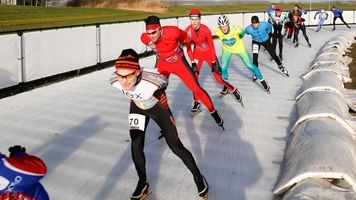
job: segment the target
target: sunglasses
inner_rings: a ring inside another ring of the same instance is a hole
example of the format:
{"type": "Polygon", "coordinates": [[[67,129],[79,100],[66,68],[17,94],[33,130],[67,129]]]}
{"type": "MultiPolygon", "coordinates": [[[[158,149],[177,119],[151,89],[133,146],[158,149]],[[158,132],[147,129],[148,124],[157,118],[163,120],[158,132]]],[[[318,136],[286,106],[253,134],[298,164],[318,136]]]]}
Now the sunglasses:
{"type": "Polygon", "coordinates": [[[157,33],[159,29],[158,27],[157,29],[151,32],[145,32],[149,35],[153,35],[157,33]]]}
{"type": "Polygon", "coordinates": [[[129,79],[133,78],[136,72],[136,71],[133,72],[129,74],[125,75],[118,74],[116,71],[115,73],[117,76],[119,80],[123,80],[124,78],[128,80],[129,79]]]}

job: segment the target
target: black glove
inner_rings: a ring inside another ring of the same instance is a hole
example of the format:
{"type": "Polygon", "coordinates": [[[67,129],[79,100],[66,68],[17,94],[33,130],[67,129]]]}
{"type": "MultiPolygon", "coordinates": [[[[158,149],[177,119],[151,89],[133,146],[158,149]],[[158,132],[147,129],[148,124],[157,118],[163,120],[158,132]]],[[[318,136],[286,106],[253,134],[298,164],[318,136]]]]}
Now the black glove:
{"type": "Polygon", "coordinates": [[[220,66],[217,62],[213,61],[212,64],[212,72],[215,72],[219,74],[220,75],[221,75],[221,71],[222,73],[221,68],[220,66]]]}
{"type": "Polygon", "coordinates": [[[26,152],[26,148],[19,145],[14,145],[16,146],[13,146],[8,149],[10,153],[9,157],[14,157],[22,154],[26,152]]]}
{"type": "Polygon", "coordinates": [[[191,67],[192,65],[192,69],[194,73],[199,73],[198,70],[197,64],[194,62],[192,62],[191,67]]]}

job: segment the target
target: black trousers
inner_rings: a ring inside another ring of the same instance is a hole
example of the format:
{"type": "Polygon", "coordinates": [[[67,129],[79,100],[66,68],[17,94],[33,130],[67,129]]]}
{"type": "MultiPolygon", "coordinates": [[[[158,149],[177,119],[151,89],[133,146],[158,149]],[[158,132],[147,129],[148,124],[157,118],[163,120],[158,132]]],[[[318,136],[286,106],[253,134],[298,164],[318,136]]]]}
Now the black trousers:
{"type": "Polygon", "coordinates": [[[281,25],[273,25],[274,31],[273,35],[272,36],[272,46],[273,46],[275,53],[276,51],[277,42],[278,40],[279,48],[279,57],[282,58],[283,50],[283,39],[282,30],[283,26],[281,25]]]}
{"type": "Polygon", "coordinates": [[[197,166],[193,156],[190,151],[186,149],[179,139],[174,121],[171,115],[170,110],[160,103],[158,103],[153,107],[149,109],[145,110],[138,108],[134,102],[131,102],[130,109],[130,113],[140,114],[145,116],[145,127],[144,131],[137,129],[130,129],[130,136],[132,141],[131,145],[131,149],[132,157],[136,170],[141,181],[147,181],[146,168],[146,161],[144,153],[144,146],[146,130],[150,117],[158,124],[162,131],[167,144],[174,154],[178,156],[192,173],[194,177],[200,177],[201,174],[197,166]]]}
{"type": "Polygon", "coordinates": [[[306,33],[306,28],[304,24],[300,25],[300,26],[295,28],[294,37],[294,41],[298,43],[299,39],[298,41],[299,30],[300,32],[301,30],[304,37],[308,44],[309,44],[309,39],[306,33]]]}
{"type": "Polygon", "coordinates": [[[349,26],[344,20],[342,15],[338,16],[340,17],[334,17],[333,20],[333,26],[335,30],[335,22],[337,18],[341,18],[340,19],[349,29],[349,26]]]}
{"type": "MultiPolygon", "coordinates": [[[[252,45],[258,45],[258,49],[260,49],[261,44],[267,51],[273,59],[277,64],[278,66],[282,65],[282,64],[280,60],[276,54],[275,50],[272,45],[269,39],[263,42],[252,41],[252,45]]],[[[258,51],[257,53],[253,53],[253,62],[258,68],[258,51]]]]}

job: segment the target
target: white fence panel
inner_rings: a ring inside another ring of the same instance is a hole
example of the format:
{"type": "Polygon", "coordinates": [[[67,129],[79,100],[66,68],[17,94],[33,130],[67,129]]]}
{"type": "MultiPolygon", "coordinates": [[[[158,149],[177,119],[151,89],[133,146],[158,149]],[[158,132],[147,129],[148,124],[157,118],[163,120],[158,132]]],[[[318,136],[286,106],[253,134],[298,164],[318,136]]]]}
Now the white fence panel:
{"type": "Polygon", "coordinates": [[[145,31],[145,26],[143,21],[139,22],[127,23],[112,24],[102,25],[100,27],[100,62],[105,62],[116,59],[120,54],[122,50],[128,48],[132,48],[139,53],[144,52],[146,48],[142,43],[140,39],[141,34],[145,31]]]}
{"type": "MultiPolygon", "coordinates": [[[[183,30],[185,30],[191,23],[189,17],[181,17],[183,18],[178,18],[178,27],[183,30]]],[[[203,25],[204,24],[203,20],[204,18],[203,16],[202,21],[203,25]]]]}
{"type": "Polygon", "coordinates": [[[96,35],[96,26],[89,26],[87,27],[83,27],[33,32],[24,33],[23,37],[24,45],[24,73],[25,75],[24,80],[25,82],[66,72],[97,64],[96,35]]]}
{"type": "Polygon", "coordinates": [[[0,89],[16,85],[20,82],[21,82],[21,70],[18,59],[19,37],[17,34],[10,34],[8,35],[0,35],[0,58],[1,62],[0,67],[0,89]]]}

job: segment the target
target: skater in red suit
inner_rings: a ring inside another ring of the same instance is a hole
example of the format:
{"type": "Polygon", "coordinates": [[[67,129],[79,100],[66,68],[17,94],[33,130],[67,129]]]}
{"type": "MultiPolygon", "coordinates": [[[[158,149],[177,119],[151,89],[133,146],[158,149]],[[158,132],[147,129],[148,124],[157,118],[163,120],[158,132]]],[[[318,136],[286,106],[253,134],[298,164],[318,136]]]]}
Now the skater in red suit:
{"type": "Polygon", "coordinates": [[[0,200],[49,200],[48,194],[42,185],[39,180],[44,177],[47,172],[46,164],[39,158],[33,155],[26,153],[26,148],[19,145],[16,145],[9,148],[10,156],[8,157],[0,152],[0,200]]]}
{"type": "MultiPolygon", "coordinates": [[[[209,28],[205,25],[201,23],[201,13],[199,9],[193,9],[189,12],[189,16],[191,23],[185,30],[187,34],[187,44],[192,43],[194,48],[192,50],[191,45],[187,45],[187,52],[192,64],[193,71],[195,72],[196,79],[198,80],[200,70],[204,61],[208,64],[211,69],[216,82],[224,86],[224,90],[226,95],[230,91],[234,96],[238,102],[242,102],[242,98],[239,91],[225,80],[221,76],[221,68],[219,64],[216,56],[214,42],[213,44],[212,34],[209,28]]],[[[200,104],[197,97],[194,94],[194,105],[190,112],[197,112],[200,107],[200,104]]]]}
{"type": "Polygon", "coordinates": [[[110,80],[111,84],[116,88],[130,100],[130,105],[129,124],[131,143],[131,151],[132,157],[139,179],[137,186],[131,197],[132,200],[141,200],[150,194],[146,171],[146,161],[144,152],[144,148],[146,129],[150,119],[152,119],[158,124],[161,129],[167,144],[174,154],[180,158],[193,175],[198,191],[198,195],[202,197],[206,197],[209,188],[208,184],[198,168],[193,156],[189,150],[185,148],[179,138],[175,124],[168,105],[166,94],[164,90],[168,83],[168,78],[160,74],[156,70],[150,69],[140,68],[138,54],[132,49],[124,49],[115,64],[116,70],[113,77],[110,80]]]}
{"type": "MultiPolygon", "coordinates": [[[[183,82],[194,94],[207,108],[217,124],[223,128],[223,120],[219,114],[215,109],[213,104],[209,96],[205,90],[201,88],[196,78],[192,69],[186,59],[183,51],[180,45],[182,45],[186,42],[187,34],[176,26],[161,26],[160,19],[156,16],[150,16],[145,19],[146,27],[146,32],[142,33],[141,37],[141,41],[155,51],[157,58],[156,67],[160,73],[167,77],[172,73],[178,76],[183,82]]],[[[187,46],[191,45],[187,42],[187,46]]]]}

